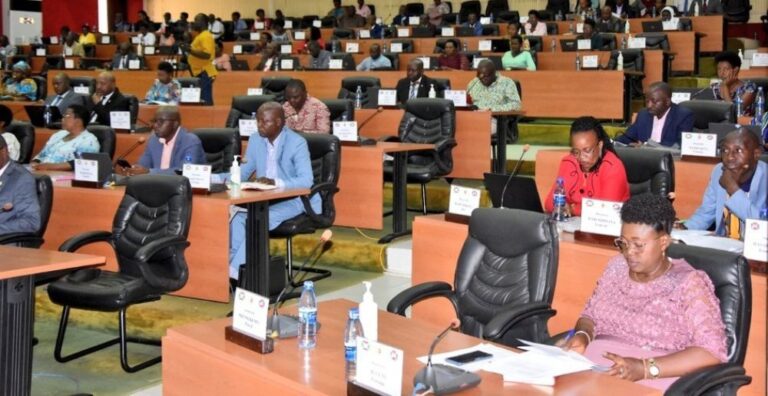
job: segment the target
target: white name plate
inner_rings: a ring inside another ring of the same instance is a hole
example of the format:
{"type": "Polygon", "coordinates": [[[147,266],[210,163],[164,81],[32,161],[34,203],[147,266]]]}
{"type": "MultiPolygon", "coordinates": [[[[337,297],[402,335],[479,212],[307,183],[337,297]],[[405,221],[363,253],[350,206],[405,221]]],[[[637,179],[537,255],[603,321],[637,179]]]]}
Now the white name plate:
{"type": "Polygon", "coordinates": [[[492,49],[492,41],[490,40],[480,40],[478,43],[478,50],[481,51],[491,51],[492,49]]]}
{"type": "Polygon", "coordinates": [[[313,20],[312,22],[312,26],[317,28],[321,28],[322,26],[322,21],[320,20],[313,20]]]}
{"type": "Polygon", "coordinates": [[[46,49],[44,48],[37,48],[35,52],[36,56],[46,56],[46,49]]]}
{"type": "Polygon", "coordinates": [[[257,120],[253,119],[240,119],[238,123],[239,131],[241,136],[245,137],[249,137],[254,134],[258,133],[258,125],[257,120]]]}
{"type": "Polygon", "coordinates": [[[281,54],[291,54],[292,50],[292,46],[289,44],[284,44],[280,46],[280,50],[281,54]]]}
{"type": "Polygon", "coordinates": [[[764,262],[768,261],[768,221],[766,220],[746,219],[745,226],[744,249],[743,253],[746,258],[764,262]]]}
{"type": "Polygon", "coordinates": [[[306,38],[306,32],[302,31],[298,31],[294,33],[294,39],[297,40],[305,40],[306,38]]]}
{"type": "Polygon", "coordinates": [[[360,30],[359,33],[359,38],[364,39],[369,39],[371,36],[370,31],[366,30],[360,30]]]}
{"type": "Polygon", "coordinates": [[[621,224],[620,211],[623,203],[618,202],[599,200],[584,198],[582,204],[581,227],[581,231],[590,233],[613,236],[620,236],[621,230],[621,224]]]}
{"type": "Polygon", "coordinates": [[[479,207],[481,192],[479,189],[464,187],[456,185],[452,186],[449,201],[449,213],[465,216],[470,216],[473,210],[479,207]]]}
{"type": "Polygon", "coordinates": [[[242,45],[233,45],[233,54],[242,54],[243,52],[242,45]]]}
{"type": "Polygon", "coordinates": [[[455,107],[467,107],[467,94],[465,90],[444,90],[444,98],[453,101],[455,107]]]}
{"type": "Polygon", "coordinates": [[[257,29],[262,30],[266,27],[265,26],[264,22],[255,22],[254,24],[254,28],[257,29]]]}
{"type": "Polygon", "coordinates": [[[132,60],[129,60],[128,63],[128,69],[131,70],[139,70],[141,66],[140,65],[140,60],[136,59],[132,60]]]}
{"type": "Polygon", "coordinates": [[[596,55],[586,55],[582,57],[582,67],[585,68],[589,68],[594,69],[598,68],[599,64],[598,63],[598,56],[596,55]]]}
{"type": "Polygon", "coordinates": [[[420,17],[416,16],[410,16],[412,17],[408,17],[408,24],[411,25],[415,26],[420,24],[420,17]]]}
{"type": "Polygon", "coordinates": [[[281,59],[280,62],[280,70],[293,70],[294,68],[294,60],[292,59],[281,59]]]}
{"type": "Polygon", "coordinates": [[[764,67],[768,66],[768,53],[754,53],[752,59],[751,67],[764,67]]]}
{"type": "Polygon", "coordinates": [[[672,103],[677,104],[679,104],[686,101],[689,101],[691,97],[691,93],[689,92],[673,92],[671,98],[672,103]]]}
{"type": "Polygon", "coordinates": [[[256,32],[251,32],[250,35],[250,40],[255,41],[260,39],[260,33],[256,32]]]}
{"type": "Polygon", "coordinates": [[[390,47],[390,52],[395,53],[399,53],[403,52],[403,44],[401,43],[392,43],[390,47]]]}
{"type": "Polygon", "coordinates": [[[450,37],[454,36],[454,28],[452,27],[445,27],[441,28],[441,36],[446,37],[450,37]]]}
{"type": "Polygon", "coordinates": [[[65,59],[64,64],[65,69],[73,69],[75,68],[75,64],[73,59],[65,59]]]}
{"type": "Polygon", "coordinates": [[[248,88],[247,90],[247,94],[248,96],[261,95],[263,94],[263,89],[261,88],[248,88]]]}
{"type": "Polygon", "coordinates": [[[419,57],[418,59],[422,61],[424,69],[430,69],[431,67],[431,58],[429,57],[419,57]]]}
{"type": "Polygon", "coordinates": [[[398,38],[399,37],[409,37],[410,35],[410,30],[407,28],[399,28],[397,31],[398,38]]]}
{"type": "Polygon", "coordinates": [[[73,87],[74,92],[78,94],[86,95],[90,95],[90,90],[88,86],[84,86],[80,85],[81,86],[77,86],[73,87]]]}
{"type": "Polygon", "coordinates": [[[473,60],[473,69],[477,69],[479,64],[484,60],[489,58],[479,57],[475,57],[473,60]]]}
{"type": "Polygon", "coordinates": [[[681,153],[682,155],[686,155],[708,157],[717,157],[717,134],[702,133],[682,132],[681,153]]]}
{"type": "Polygon", "coordinates": [[[248,291],[240,288],[236,288],[233,313],[233,329],[239,332],[261,340],[266,340],[267,323],[269,307],[269,299],[260,295],[248,291]]]}
{"type": "Polygon", "coordinates": [[[378,92],[378,104],[382,106],[395,106],[397,101],[396,96],[396,90],[388,89],[380,89],[378,92]]]}
{"type": "Polygon", "coordinates": [[[192,188],[210,190],[211,180],[211,172],[212,168],[210,165],[192,164],[184,164],[182,170],[182,175],[188,178],[192,188]]]}
{"type": "Polygon", "coordinates": [[[341,141],[350,141],[354,142],[358,141],[358,129],[356,121],[334,121],[332,124],[333,135],[337,136],[341,141]]]}
{"type": "Polygon", "coordinates": [[[110,127],[114,129],[123,130],[130,130],[131,128],[130,116],[130,112],[126,111],[111,111],[110,114],[110,127]]]}
{"type": "Polygon", "coordinates": [[[646,41],[645,37],[633,37],[628,40],[628,48],[633,49],[637,48],[641,49],[646,47],[646,41]]]}
{"type": "Polygon", "coordinates": [[[74,180],[80,181],[93,182],[98,182],[98,161],[94,160],[75,159],[74,166],[74,180]]]}
{"type": "Polygon", "coordinates": [[[201,95],[201,88],[195,87],[187,87],[181,89],[181,97],[180,99],[181,103],[199,103],[201,95]]]}
{"type": "Polygon", "coordinates": [[[358,53],[359,51],[359,43],[355,42],[347,42],[345,45],[345,52],[348,53],[358,53]]]}
{"type": "Polygon", "coordinates": [[[578,40],[577,41],[577,49],[580,50],[591,50],[591,40],[587,39],[580,39],[578,40]]]}
{"type": "Polygon", "coordinates": [[[330,59],[329,62],[329,69],[332,70],[342,70],[343,68],[343,60],[341,59],[330,59]]]}
{"type": "Polygon", "coordinates": [[[369,340],[358,336],[357,341],[356,377],[355,381],[373,390],[382,395],[395,396],[401,396],[402,388],[403,364],[403,351],[378,342],[369,340]]]}

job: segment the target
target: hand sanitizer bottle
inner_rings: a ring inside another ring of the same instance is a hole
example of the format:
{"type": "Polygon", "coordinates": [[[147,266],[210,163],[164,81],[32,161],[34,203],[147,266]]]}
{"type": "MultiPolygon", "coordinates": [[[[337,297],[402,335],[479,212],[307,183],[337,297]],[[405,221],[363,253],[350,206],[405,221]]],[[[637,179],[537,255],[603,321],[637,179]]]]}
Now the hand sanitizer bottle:
{"type": "Polygon", "coordinates": [[[241,155],[234,155],[233,161],[230,170],[230,179],[233,187],[239,187],[241,183],[241,171],[239,162],[241,155]]]}
{"type": "Polygon", "coordinates": [[[428,97],[431,98],[436,98],[436,93],[435,89],[434,84],[431,84],[430,89],[428,93],[428,97]]]}
{"type": "Polygon", "coordinates": [[[359,305],[359,318],[366,338],[371,340],[376,341],[378,332],[377,328],[378,320],[378,307],[374,300],[370,289],[372,284],[368,281],[364,281],[363,283],[366,289],[362,301],[359,305]]]}

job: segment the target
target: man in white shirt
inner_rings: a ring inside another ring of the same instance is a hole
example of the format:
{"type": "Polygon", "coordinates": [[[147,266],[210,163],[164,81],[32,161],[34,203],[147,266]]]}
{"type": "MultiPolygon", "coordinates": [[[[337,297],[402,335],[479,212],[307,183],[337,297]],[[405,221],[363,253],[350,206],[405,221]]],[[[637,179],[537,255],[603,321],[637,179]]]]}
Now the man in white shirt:
{"type": "Polygon", "coordinates": [[[539,36],[543,36],[547,35],[547,30],[546,23],[540,21],[540,14],[535,10],[530,10],[528,14],[528,22],[526,23],[524,28],[527,35],[539,36]]]}
{"type": "Polygon", "coordinates": [[[138,37],[140,42],[143,47],[154,47],[156,42],[156,38],[155,34],[149,31],[146,24],[139,24],[139,33],[138,37]]]}
{"type": "Polygon", "coordinates": [[[209,24],[208,29],[214,38],[214,40],[218,40],[224,33],[225,27],[220,18],[216,18],[214,14],[209,14],[208,16],[209,24]]]}
{"type": "Polygon", "coordinates": [[[377,44],[372,44],[369,50],[370,56],[364,59],[356,68],[357,71],[370,71],[375,69],[386,68],[391,68],[392,66],[391,61],[387,57],[382,55],[380,46],[377,44]]]}
{"type": "Polygon", "coordinates": [[[440,0],[434,0],[434,4],[429,7],[426,12],[427,15],[431,24],[437,27],[441,26],[443,23],[443,16],[450,13],[450,9],[448,5],[444,3],[440,0]]]}

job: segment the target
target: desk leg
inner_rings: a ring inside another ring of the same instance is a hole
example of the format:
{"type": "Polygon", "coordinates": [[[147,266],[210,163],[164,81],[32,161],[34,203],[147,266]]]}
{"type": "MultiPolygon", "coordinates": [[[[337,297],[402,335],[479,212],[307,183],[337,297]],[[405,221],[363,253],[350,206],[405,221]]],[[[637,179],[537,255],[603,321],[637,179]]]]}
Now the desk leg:
{"type": "Polygon", "coordinates": [[[246,227],[246,263],[245,278],[242,284],[244,289],[257,293],[263,296],[269,296],[269,231],[268,227],[269,221],[269,212],[268,201],[262,202],[254,202],[247,205],[248,216],[246,227]]]}
{"type": "Polygon", "coordinates": [[[496,162],[494,172],[500,174],[506,174],[506,156],[507,136],[511,127],[517,128],[517,117],[497,116],[497,131],[496,162]],[[513,123],[515,125],[509,125],[513,123]]]}
{"type": "Polygon", "coordinates": [[[407,227],[407,175],[406,170],[407,152],[398,152],[394,154],[393,173],[393,220],[392,224],[393,232],[382,237],[378,242],[381,243],[388,243],[399,237],[412,234],[407,227]]]}
{"type": "Polygon", "coordinates": [[[3,395],[16,395],[25,396],[30,394],[32,367],[32,342],[34,327],[34,288],[32,275],[25,277],[13,278],[0,281],[0,390],[3,395]]]}

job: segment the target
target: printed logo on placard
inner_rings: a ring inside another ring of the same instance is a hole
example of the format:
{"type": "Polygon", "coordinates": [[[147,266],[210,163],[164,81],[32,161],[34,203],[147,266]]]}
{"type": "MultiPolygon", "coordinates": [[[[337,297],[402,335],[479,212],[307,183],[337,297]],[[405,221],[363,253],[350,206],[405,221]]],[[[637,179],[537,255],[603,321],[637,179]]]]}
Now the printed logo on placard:
{"type": "Polygon", "coordinates": [[[752,224],[752,229],[756,231],[760,229],[760,224],[756,222],[755,222],[753,223],[752,224]]]}

